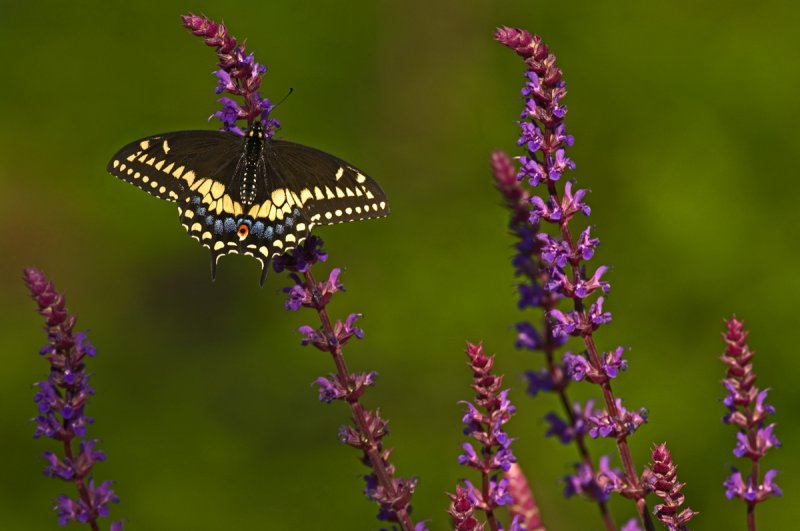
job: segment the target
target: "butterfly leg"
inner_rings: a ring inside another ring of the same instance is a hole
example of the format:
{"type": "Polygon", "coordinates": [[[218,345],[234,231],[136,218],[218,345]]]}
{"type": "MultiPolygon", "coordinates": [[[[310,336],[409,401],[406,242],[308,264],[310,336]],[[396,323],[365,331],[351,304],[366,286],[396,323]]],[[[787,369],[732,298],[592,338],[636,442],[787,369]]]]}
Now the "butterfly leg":
{"type": "Polygon", "coordinates": [[[270,260],[259,260],[262,266],[262,270],[260,278],[260,287],[263,288],[266,278],[267,278],[270,264],[270,260]]]}
{"type": "Polygon", "coordinates": [[[216,277],[217,263],[220,255],[216,254],[212,251],[211,254],[211,264],[210,262],[211,270],[211,277],[212,281],[215,281],[216,277]]]}

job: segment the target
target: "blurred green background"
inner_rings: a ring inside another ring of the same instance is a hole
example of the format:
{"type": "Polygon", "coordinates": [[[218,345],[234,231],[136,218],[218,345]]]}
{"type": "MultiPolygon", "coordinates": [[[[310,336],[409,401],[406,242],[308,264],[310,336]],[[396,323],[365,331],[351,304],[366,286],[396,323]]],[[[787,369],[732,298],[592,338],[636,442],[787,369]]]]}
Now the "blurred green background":
{"type": "MultiPolygon", "coordinates": [[[[361,1],[205,2],[39,2],[33,7],[2,1],[0,41],[6,57],[0,87],[0,178],[3,192],[0,213],[0,351],[0,451],[5,457],[0,483],[0,528],[10,530],[56,529],[49,502],[69,487],[41,476],[41,452],[55,445],[32,440],[32,383],[48,373],[37,352],[45,338],[20,277],[23,266],[38,265],[55,281],[100,352],[90,366],[97,395],[88,408],[109,460],[95,467],[97,479],[113,479],[122,503],[111,510],[133,530],[306,529],[376,529],[375,508],[364,499],[358,452],[337,443],[337,427],[349,418],[344,404],[320,405],[312,380],[334,369],[326,355],[300,346],[296,326],[315,322],[313,313],[283,311],[285,276],[274,275],[258,290],[258,263],[238,256],[222,260],[215,284],[209,280],[208,253],[182,231],[174,209],[105,174],[105,163],[121,145],[150,133],[208,127],[206,119],[215,109],[214,52],[180,27],[179,14],[192,10],[222,20],[270,67],[262,92],[277,101],[293,86],[295,93],[277,111],[286,138],[330,151],[370,172],[391,197],[393,215],[386,220],[320,229],[331,255],[327,266],[344,266],[347,292],[335,298],[332,313],[364,312],[365,339],[345,351],[352,370],[377,370],[382,378],[364,399],[391,420],[390,445],[400,474],[420,476],[414,515],[432,520],[431,530],[449,529],[446,495],[458,478],[476,476],[455,463],[462,441],[459,401],[471,397],[463,341],[482,339],[497,358],[520,412],[508,426],[550,529],[599,529],[596,507],[588,502],[562,499],[560,477],[571,471],[575,450],[543,438],[543,416],[557,405],[553,397],[527,398],[520,374],[541,364],[538,355],[513,350],[517,308],[506,213],[491,185],[486,160],[494,147],[515,151],[522,62],[491,39],[496,25],[517,25],[541,34],[556,54],[569,85],[569,129],[577,140],[572,152],[581,186],[591,187],[592,222],[602,243],[595,262],[613,265],[608,306],[615,320],[597,335],[601,349],[629,345],[630,369],[614,385],[629,407],[648,407],[651,420],[631,441],[641,468],[652,442],[669,441],[690,506],[701,512],[693,529],[744,529],[744,506],[725,500],[721,483],[733,463],[734,429],[721,424],[721,320],[735,312],[750,327],[760,385],[771,387],[783,449],[772,452],[765,466],[778,468],[785,497],[758,507],[762,529],[789,528],[798,479],[797,354],[798,247],[797,230],[800,64],[796,59],[800,6],[787,2],[571,2],[448,0],[361,1]]],[[[616,499],[611,506],[620,523],[634,515],[632,503],[616,499]]],[[[595,455],[616,450],[606,441],[590,443],[595,455]]],[[[589,398],[595,390],[579,384],[574,397],[589,398]]]]}

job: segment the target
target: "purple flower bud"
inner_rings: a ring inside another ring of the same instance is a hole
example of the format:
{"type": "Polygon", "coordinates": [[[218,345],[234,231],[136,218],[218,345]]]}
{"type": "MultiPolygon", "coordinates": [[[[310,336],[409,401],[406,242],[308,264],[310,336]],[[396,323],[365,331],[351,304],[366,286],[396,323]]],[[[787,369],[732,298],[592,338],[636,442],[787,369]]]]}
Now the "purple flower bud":
{"type": "Polygon", "coordinates": [[[651,455],[652,456],[651,469],[652,474],[650,479],[652,489],[658,497],[662,499],[664,503],[655,506],[654,512],[658,519],[670,529],[685,529],[687,524],[697,513],[689,508],[679,511],[684,501],[684,497],[681,491],[684,485],[677,480],[677,468],[674,464],[665,443],[658,445],[654,445],[651,455]]]}
{"type": "Polygon", "coordinates": [[[485,526],[473,517],[476,503],[470,493],[469,487],[462,488],[461,485],[457,485],[456,494],[450,494],[451,504],[448,512],[452,517],[455,531],[482,531],[485,526]]]}

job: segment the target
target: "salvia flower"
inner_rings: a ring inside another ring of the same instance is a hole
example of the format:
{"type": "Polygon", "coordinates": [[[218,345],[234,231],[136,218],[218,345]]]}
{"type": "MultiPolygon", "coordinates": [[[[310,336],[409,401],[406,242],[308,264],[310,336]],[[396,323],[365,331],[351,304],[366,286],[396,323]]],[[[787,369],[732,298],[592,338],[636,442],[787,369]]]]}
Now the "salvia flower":
{"type": "Polygon", "coordinates": [[[654,511],[657,518],[668,527],[669,531],[678,531],[686,528],[686,524],[698,513],[689,508],[681,510],[684,500],[684,495],[680,492],[685,485],[677,481],[677,468],[672,461],[670,453],[665,442],[660,445],[654,445],[651,455],[652,459],[650,480],[652,489],[657,496],[664,502],[655,506],[654,511]]]}
{"type": "Polygon", "coordinates": [[[283,290],[287,295],[285,306],[288,311],[297,311],[301,308],[310,308],[316,311],[320,321],[320,327],[305,325],[298,328],[303,345],[311,345],[332,356],[337,372],[319,378],[313,383],[318,386],[319,400],[324,403],[339,401],[347,403],[351,409],[353,424],[340,426],[339,441],[362,452],[362,462],[372,470],[364,477],[366,484],[364,492],[368,499],[377,503],[379,508],[378,519],[399,524],[403,531],[425,531],[424,521],[415,525],[410,518],[410,500],[416,488],[417,479],[395,478],[395,467],[389,460],[392,450],[383,447],[383,439],[388,433],[388,423],[381,415],[379,410],[371,411],[361,406],[360,399],[368,387],[375,386],[377,372],[352,373],[347,369],[342,348],[354,337],[360,339],[364,337],[363,330],[355,324],[362,314],[352,313],[343,320],[332,321],[328,314],[327,306],[335,294],[344,290],[340,278],[342,269],[333,268],[325,281],[315,281],[312,270],[314,265],[327,259],[327,254],[322,250],[323,242],[319,237],[311,236],[290,252],[276,258],[273,263],[276,272],[287,271],[293,284],[283,290]]]}
{"type": "MultiPolygon", "coordinates": [[[[594,475],[593,461],[583,440],[587,429],[581,406],[576,404],[575,409],[568,409],[572,403],[567,393],[569,381],[563,362],[556,359],[556,351],[566,343],[569,334],[580,335],[578,314],[562,314],[555,308],[565,293],[554,283],[573,258],[574,253],[567,242],[557,240],[539,230],[540,221],[556,223],[579,212],[589,215],[591,210],[583,201],[587,190],[572,191],[573,182],[566,181],[564,199],[546,198],[531,194],[522,184],[525,179],[533,188],[546,180],[546,169],[535,153],[547,146],[570,146],[574,138],[567,134],[563,123],[555,123],[551,129],[542,128],[530,120],[542,115],[542,109],[532,94],[544,94],[542,81],[536,72],[529,72],[523,94],[526,99],[520,123],[522,134],[517,144],[526,146],[528,154],[518,157],[519,171],[506,153],[496,150],[491,156],[491,167],[496,185],[511,212],[510,229],[517,239],[516,252],[512,260],[516,276],[524,279],[519,285],[519,309],[532,308],[542,310],[541,333],[529,322],[517,323],[517,348],[543,351],[546,365],[543,369],[527,371],[528,393],[535,397],[541,390],[558,393],[560,403],[567,408],[563,418],[552,411],[546,418],[550,426],[545,436],[556,436],[564,443],[574,443],[585,464],[594,475]],[[561,323],[548,318],[552,311],[563,318],[561,323]]],[[[503,28],[496,35],[498,40],[510,46],[527,58],[535,57],[548,58],[544,45],[533,48],[534,38],[527,32],[503,28]]],[[[589,258],[599,242],[589,236],[588,227],[581,236],[576,254],[589,258]]],[[[596,500],[607,530],[615,528],[614,523],[603,500],[596,500]]],[[[592,315],[598,319],[586,326],[596,327],[610,320],[610,315],[592,315]]],[[[563,107],[559,106],[559,114],[563,117],[563,107]]],[[[602,312],[601,301],[598,312],[602,312]]]]}
{"type": "Polygon", "coordinates": [[[748,332],[744,328],[744,323],[734,317],[726,322],[726,331],[722,334],[727,348],[720,358],[728,367],[723,384],[728,393],[722,402],[729,409],[722,421],[737,427],[736,442],[733,452],[736,457],[749,459],[751,463],[751,473],[745,478],[738,469],[733,468],[731,474],[724,483],[726,495],[729,499],[738,498],[745,502],[748,508],[748,525],[755,529],[755,505],[773,496],[781,496],[781,489],[774,483],[777,470],[768,470],[761,481],[759,467],[760,461],[770,449],[781,445],[774,432],[775,424],[767,421],[775,412],[775,408],[766,402],[768,389],[762,390],[755,386],[756,378],[752,363],[754,355],[747,343],[748,332]]]}
{"type": "MultiPolygon", "coordinates": [[[[587,190],[578,188],[573,179],[565,177],[577,167],[566,151],[575,141],[566,129],[565,118],[568,109],[562,102],[568,91],[555,57],[541,39],[524,30],[506,27],[496,30],[495,38],[523,58],[525,64],[524,83],[521,92],[524,101],[517,144],[524,147],[524,153],[515,159],[519,162],[518,181],[533,187],[525,194],[517,192],[516,197],[530,197],[530,225],[536,229],[536,246],[529,246],[536,255],[532,260],[546,273],[538,277],[543,293],[538,298],[546,316],[548,332],[563,342],[569,336],[581,338],[585,347],[585,353],[564,355],[563,366],[566,374],[574,380],[586,381],[601,386],[606,409],[587,418],[589,436],[615,437],[625,471],[621,476],[627,488],[617,489],[625,496],[635,499],[640,518],[648,530],[653,526],[645,501],[646,486],[641,483],[626,440],[645,419],[643,411],[630,412],[621,407],[621,401],[613,395],[610,381],[628,367],[620,348],[608,353],[600,352],[594,340],[593,332],[611,320],[611,315],[602,308],[602,296],[610,292],[610,285],[604,278],[609,268],[603,265],[589,267],[588,261],[592,259],[599,244],[590,227],[574,228],[575,214],[591,215],[591,209],[586,200],[587,190]],[[571,308],[558,308],[563,299],[571,299],[571,308]]],[[[582,479],[596,477],[581,439],[570,434],[571,414],[570,422],[554,423],[551,419],[551,434],[578,442],[583,460],[573,483],[575,492],[594,492],[589,488],[578,488],[582,479]]],[[[606,527],[610,529],[615,526],[601,504],[606,527]]],[[[550,367],[560,366],[550,354],[548,361],[550,367]]],[[[607,499],[595,492],[589,496],[601,501],[607,499]]],[[[562,391],[561,404],[571,404],[562,391]]]]}
{"type": "Polygon", "coordinates": [[[559,415],[553,412],[546,415],[545,420],[551,425],[545,434],[546,438],[552,436],[558,438],[562,444],[568,444],[578,439],[582,439],[589,429],[589,418],[594,414],[594,400],[588,400],[583,406],[578,402],[574,403],[570,412],[568,411],[567,420],[562,419],[559,415]]]}
{"type": "MultiPolygon", "coordinates": [[[[78,497],[74,499],[65,495],[59,496],[55,507],[61,527],[72,521],[89,525],[94,530],[98,529],[98,519],[109,516],[109,503],[118,503],[119,499],[112,490],[110,480],[96,485],[91,476],[93,465],[106,459],[104,452],[96,448],[97,440],[85,439],[88,427],[95,421],[84,413],[88,398],[94,394],[85,365],[85,359],[96,356],[96,350],[83,332],[75,332],[76,318],[67,312],[65,299],[40,270],[29,268],[24,271],[24,279],[38,307],[39,313],[44,317],[48,343],[39,352],[51,365],[48,379],[36,383],[37,392],[34,397],[39,413],[35,420],[34,438],[48,437],[62,444],[63,454],[48,451],[43,454],[46,464],[44,471],[45,475],[72,483],[77,487],[78,497]],[[78,444],[77,452],[74,444],[75,440],[78,444]]],[[[114,522],[111,530],[118,531],[122,529],[122,522],[114,522]]]]}
{"type": "Polygon", "coordinates": [[[494,512],[498,507],[509,504],[514,500],[507,490],[508,480],[497,473],[508,472],[516,460],[511,448],[513,440],[502,428],[515,413],[515,408],[508,399],[508,389],[501,391],[503,377],[493,374],[494,356],[485,356],[482,344],[467,343],[467,354],[473,377],[474,402],[463,402],[467,408],[461,422],[465,425],[464,432],[478,443],[478,450],[469,442],[462,444],[463,452],[458,458],[458,463],[481,472],[482,481],[480,490],[465,480],[466,486],[474,506],[484,511],[491,528],[498,529],[494,512]]]}
{"type": "Polygon", "coordinates": [[[592,499],[604,502],[608,500],[612,492],[619,491],[624,487],[624,482],[618,469],[612,469],[609,464],[610,460],[608,456],[601,456],[596,470],[586,463],[575,464],[576,474],[564,476],[565,485],[564,496],[569,497],[580,494],[592,499]]]}
{"type": "Polygon", "coordinates": [[[217,23],[204,16],[190,15],[182,16],[183,25],[195,35],[203,38],[206,44],[216,48],[219,61],[219,69],[214,72],[217,78],[217,85],[214,91],[218,94],[227,93],[243,99],[243,106],[233,99],[223,96],[219,100],[223,108],[212,114],[223,123],[223,129],[244,136],[244,131],[237,125],[241,119],[249,126],[257,119],[262,120],[266,134],[271,138],[279,128],[281,123],[269,117],[274,105],[269,100],[260,96],[259,91],[263,76],[267,70],[265,66],[256,62],[252,53],[246,53],[244,44],[238,44],[236,38],[230,35],[224,24],[217,23]]]}

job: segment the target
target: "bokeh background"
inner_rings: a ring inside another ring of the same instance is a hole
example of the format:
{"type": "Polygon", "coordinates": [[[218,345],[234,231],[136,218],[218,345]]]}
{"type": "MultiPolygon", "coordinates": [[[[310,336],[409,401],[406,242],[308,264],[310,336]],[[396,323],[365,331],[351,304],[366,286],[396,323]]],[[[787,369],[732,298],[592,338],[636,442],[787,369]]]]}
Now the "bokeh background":
{"type": "MultiPolygon", "coordinates": [[[[49,503],[69,486],[42,477],[41,451],[54,448],[50,441],[32,441],[33,382],[46,376],[40,321],[20,279],[23,266],[36,265],[52,276],[100,352],[90,365],[97,394],[89,408],[108,460],[95,468],[97,479],[113,479],[122,503],[111,510],[133,530],[303,529],[376,529],[375,508],[365,500],[357,452],[337,443],[337,427],[348,419],[343,404],[321,405],[310,382],[334,368],[324,354],[299,346],[298,325],[315,322],[312,312],[288,313],[282,307],[286,276],[274,275],[258,290],[258,264],[241,256],[221,260],[217,282],[209,280],[208,254],[180,228],[174,209],[105,174],[104,165],[119,146],[147,134],[205,127],[215,104],[214,53],[180,27],[178,15],[191,10],[223,19],[269,69],[262,91],[275,100],[296,90],[278,110],[284,137],[330,151],[369,171],[387,190],[394,214],[386,220],[320,229],[334,266],[344,266],[347,293],[335,298],[332,313],[362,312],[366,338],[346,348],[352,370],[378,370],[380,382],[364,399],[391,420],[390,444],[400,474],[420,476],[413,513],[436,530],[449,529],[446,495],[458,479],[475,475],[455,463],[462,441],[459,401],[471,397],[463,341],[483,339],[497,357],[519,412],[509,427],[549,529],[599,529],[595,505],[563,498],[560,478],[571,471],[575,450],[543,438],[545,413],[557,407],[554,397],[527,398],[520,374],[542,362],[537,355],[513,350],[513,323],[519,320],[506,215],[491,184],[486,160],[494,147],[515,151],[523,63],[491,38],[496,25],[518,25],[541,34],[556,54],[569,85],[569,129],[577,138],[572,152],[580,184],[591,188],[592,222],[602,242],[596,262],[610,264],[612,322],[597,337],[602,348],[629,345],[630,369],[614,385],[629,407],[648,407],[651,420],[631,441],[639,468],[653,442],[669,441],[690,506],[701,512],[693,529],[744,529],[744,506],[725,500],[721,485],[733,458],[734,430],[721,424],[722,318],[737,313],[750,327],[760,385],[771,387],[783,449],[770,454],[765,465],[780,469],[785,498],[758,507],[762,529],[785,529],[796,521],[800,438],[798,403],[798,174],[800,66],[796,58],[800,7],[783,1],[568,2],[455,0],[226,2],[3,2],[0,17],[0,46],[5,53],[0,94],[0,254],[0,455],[0,529],[44,530],[57,528],[49,503]]],[[[632,503],[616,499],[611,506],[620,523],[634,515],[632,503]]],[[[616,452],[607,441],[591,443],[594,454],[616,452]]],[[[595,390],[575,385],[575,398],[589,398],[595,390]]]]}

